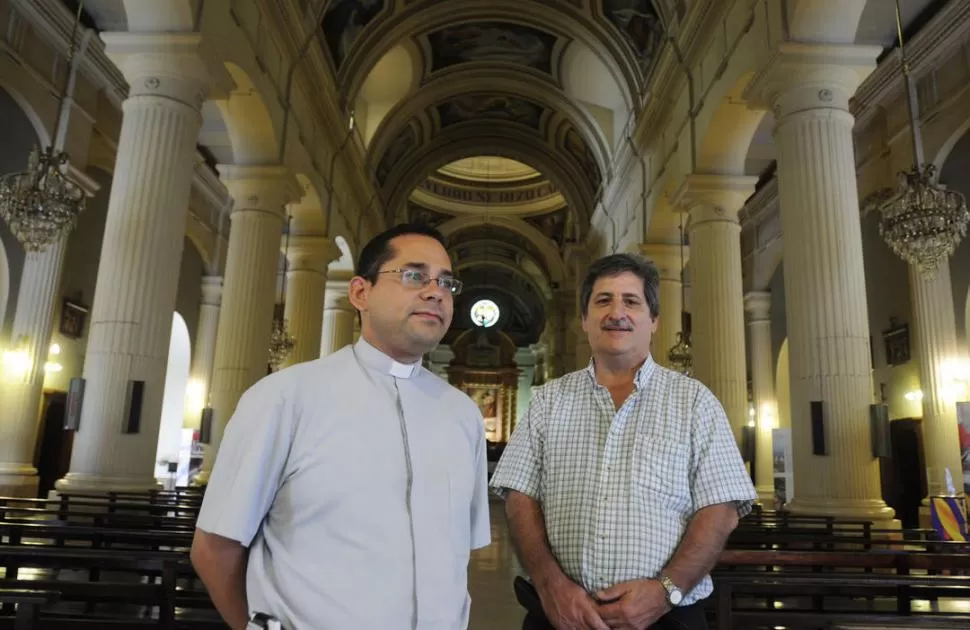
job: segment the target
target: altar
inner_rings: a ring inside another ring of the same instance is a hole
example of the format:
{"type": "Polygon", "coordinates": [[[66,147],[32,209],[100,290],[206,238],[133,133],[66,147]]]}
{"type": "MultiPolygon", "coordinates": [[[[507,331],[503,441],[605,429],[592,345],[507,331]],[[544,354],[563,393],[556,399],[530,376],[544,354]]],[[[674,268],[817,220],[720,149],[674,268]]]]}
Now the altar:
{"type": "Polygon", "coordinates": [[[515,362],[516,347],[510,338],[499,330],[478,328],[467,331],[458,337],[451,346],[454,357],[447,369],[449,382],[467,394],[478,406],[484,419],[486,440],[492,443],[507,443],[516,422],[517,396],[519,381],[519,370],[515,362]]]}

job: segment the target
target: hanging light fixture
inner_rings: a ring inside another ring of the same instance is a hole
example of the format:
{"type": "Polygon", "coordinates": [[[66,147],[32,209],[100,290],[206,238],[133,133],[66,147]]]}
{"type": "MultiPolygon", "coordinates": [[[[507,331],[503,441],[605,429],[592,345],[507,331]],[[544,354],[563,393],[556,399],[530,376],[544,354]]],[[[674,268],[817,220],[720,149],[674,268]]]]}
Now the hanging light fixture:
{"type": "Polygon", "coordinates": [[[288,331],[288,324],[284,317],[285,293],[288,264],[288,249],[290,233],[290,217],[288,217],[286,227],[286,243],[284,248],[283,275],[281,286],[281,306],[274,315],[269,348],[269,365],[272,371],[277,371],[287,360],[295,346],[296,340],[288,331]]]}
{"type": "Polygon", "coordinates": [[[680,229],[680,268],[682,301],[681,322],[681,331],[676,334],[676,344],[668,350],[667,358],[672,367],[677,371],[687,376],[692,376],[693,370],[693,362],[691,342],[688,321],[688,315],[684,307],[686,300],[686,293],[684,279],[685,262],[684,257],[685,240],[684,233],[684,219],[682,214],[680,229]]]}
{"type": "Polygon", "coordinates": [[[44,250],[75,227],[78,217],[85,208],[85,192],[79,185],[68,178],[65,171],[70,158],[63,148],[65,114],[64,99],[71,89],[76,72],[74,64],[78,28],[83,2],[79,2],[72,33],[68,59],[69,70],[59,100],[54,142],[42,151],[35,146],[29,155],[26,171],[10,173],[0,177],[0,216],[8,225],[12,233],[28,252],[38,252],[44,250]]]}
{"type": "Polygon", "coordinates": [[[946,261],[966,234],[970,216],[964,196],[956,191],[946,189],[936,183],[936,169],[932,163],[924,165],[918,117],[918,100],[904,52],[902,25],[899,0],[896,0],[896,16],[901,64],[907,92],[914,157],[913,169],[898,174],[898,186],[895,194],[879,206],[881,213],[879,232],[892,251],[909,264],[916,266],[922,275],[932,277],[940,265],[946,261]]]}

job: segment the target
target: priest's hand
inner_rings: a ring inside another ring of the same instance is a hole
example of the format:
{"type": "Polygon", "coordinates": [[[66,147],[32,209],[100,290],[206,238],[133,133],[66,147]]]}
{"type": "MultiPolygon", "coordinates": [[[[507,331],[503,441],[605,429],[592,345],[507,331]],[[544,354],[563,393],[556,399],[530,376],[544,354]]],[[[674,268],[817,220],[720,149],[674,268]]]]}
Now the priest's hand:
{"type": "Polygon", "coordinates": [[[656,580],[635,580],[618,584],[608,589],[596,593],[596,598],[603,603],[598,606],[599,616],[607,623],[609,628],[619,630],[645,630],[654,624],[670,609],[663,586],[656,580]]]}
{"type": "Polygon", "coordinates": [[[544,589],[539,590],[540,599],[547,618],[552,625],[558,630],[610,630],[610,626],[605,623],[598,613],[596,601],[590,596],[588,592],[572,581],[567,578],[562,579],[544,589]]]}

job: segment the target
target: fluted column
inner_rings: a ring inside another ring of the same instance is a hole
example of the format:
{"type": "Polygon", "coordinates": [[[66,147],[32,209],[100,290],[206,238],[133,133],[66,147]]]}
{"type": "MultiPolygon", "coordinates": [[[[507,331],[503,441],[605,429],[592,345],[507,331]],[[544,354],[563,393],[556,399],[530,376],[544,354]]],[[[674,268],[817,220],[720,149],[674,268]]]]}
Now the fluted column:
{"type": "Polygon", "coordinates": [[[574,341],[574,370],[578,370],[586,368],[591,358],[591,349],[586,332],[583,330],[581,317],[577,316],[573,321],[570,332],[574,341]]]}
{"type": "Polygon", "coordinates": [[[960,357],[956,338],[954,308],[949,263],[943,262],[932,279],[923,275],[913,266],[909,265],[909,276],[914,305],[915,333],[914,341],[919,364],[923,414],[922,423],[929,495],[949,494],[946,483],[946,470],[950,473],[953,485],[959,494],[963,494],[963,472],[953,384],[960,357]]]}
{"type": "Polygon", "coordinates": [[[725,408],[736,438],[740,444],[741,431],[748,419],[742,268],[738,214],[746,199],[753,192],[756,178],[700,174],[690,174],[678,192],[678,204],[690,212],[689,237],[692,252],[691,267],[691,328],[694,357],[694,377],[709,387],[725,408]]]}
{"type": "Polygon", "coordinates": [[[220,174],[234,200],[226,262],[226,268],[210,395],[212,414],[211,439],[206,451],[198,483],[205,483],[212,468],[224,430],[241,395],[258,380],[267,374],[269,341],[271,335],[277,270],[286,204],[298,198],[302,191],[295,177],[286,168],[275,166],[243,166],[219,165],[220,174]]]}
{"type": "Polygon", "coordinates": [[[122,71],[131,88],[125,101],[90,324],[83,374],[86,384],[79,429],[75,435],[69,474],[55,485],[61,490],[134,490],[157,486],[153,475],[171,330],[185,231],[196,143],[202,120],[200,112],[209,76],[197,51],[202,39],[198,33],[124,33],[102,33],[108,55],[122,71]],[[129,393],[134,382],[144,382],[137,432],[126,432],[129,393]]]}
{"type": "MultiPolygon", "coordinates": [[[[677,334],[682,330],[682,310],[683,312],[681,246],[659,243],[649,243],[640,246],[640,253],[655,264],[659,273],[659,293],[660,313],[657,330],[653,336],[651,350],[653,360],[665,367],[672,367],[666,355],[677,342],[677,334]]],[[[683,261],[686,263],[689,252],[686,245],[683,249],[683,261]]]]}
{"type": "MultiPolygon", "coordinates": [[[[576,335],[573,324],[574,319],[577,315],[577,299],[574,288],[555,290],[553,298],[553,306],[557,314],[552,320],[555,326],[557,376],[564,375],[577,369],[576,344],[576,335]]],[[[580,334],[585,334],[580,329],[580,334]]]]}
{"type": "Polygon", "coordinates": [[[744,299],[745,310],[748,314],[748,336],[750,352],[753,398],[756,412],[755,419],[755,473],[756,489],[763,505],[772,506],[774,498],[773,440],[772,431],[775,427],[777,418],[772,355],[772,347],[770,317],[771,294],[767,292],[749,292],[744,299]]]}
{"type": "Polygon", "coordinates": [[[870,449],[869,406],[872,401],[869,335],[863,255],[852,132],[855,121],[847,105],[859,82],[874,68],[878,47],[783,43],[746,92],[748,100],[774,108],[781,223],[784,235],[784,272],[790,368],[790,389],[795,481],[791,511],[890,521],[895,513],[882,501],[879,466],[870,449]],[[822,402],[826,455],[813,455],[811,402],[822,402]]]}
{"type": "Polygon", "coordinates": [[[353,274],[343,271],[336,271],[331,273],[326,285],[324,300],[322,335],[322,340],[320,352],[321,356],[327,356],[354,342],[354,333],[357,311],[348,299],[348,283],[353,274]]]}
{"type": "Polygon", "coordinates": [[[219,319],[222,298],[223,280],[222,276],[204,276],[202,280],[200,311],[190,374],[190,381],[186,396],[186,406],[187,414],[185,427],[195,429],[200,428],[201,410],[209,404],[209,396],[213,371],[219,319]]]}
{"type": "Polygon", "coordinates": [[[284,319],[288,321],[288,330],[295,340],[295,345],[284,365],[288,366],[315,359],[320,356],[324,309],[324,298],[327,281],[328,264],[340,256],[340,251],[330,239],[323,236],[292,236],[288,246],[288,268],[284,319]]]}
{"type": "Polygon", "coordinates": [[[4,366],[0,379],[0,407],[2,414],[0,421],[0,494],[19,496],[35,496],[37,488],[37,470],[32,466],[38,428],[38,416],[45,373],[44,369],[50,343],[54,303],[60,281],[67,236],[63,237],[42,252],[28,252],[25,257],[11,336],[11,351],[19,354],[20,361],[13,365],[4,366]]]}

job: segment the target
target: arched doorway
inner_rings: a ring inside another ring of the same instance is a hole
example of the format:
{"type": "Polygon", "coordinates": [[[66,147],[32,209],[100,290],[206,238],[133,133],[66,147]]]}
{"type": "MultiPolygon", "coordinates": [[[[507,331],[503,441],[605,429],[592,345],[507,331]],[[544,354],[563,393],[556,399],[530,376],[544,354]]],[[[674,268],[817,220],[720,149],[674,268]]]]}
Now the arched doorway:
{"type": "Polygon", "coordinates": [[[160,480],[170,479],[169,462],[178,462],[182,439],[185,399],[189,379],[191,359],[191,346],[188,328],[181,315],[175,311],[173,317],[161,417],[156,454],[155,477],[160,480]]]}

